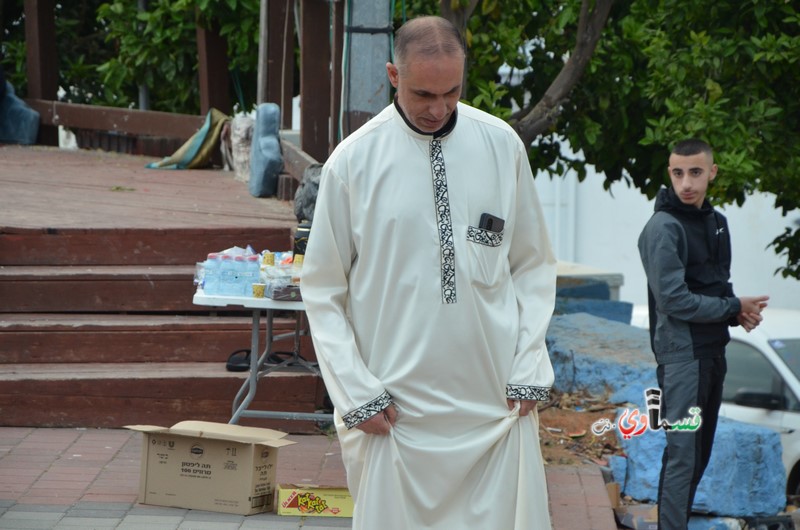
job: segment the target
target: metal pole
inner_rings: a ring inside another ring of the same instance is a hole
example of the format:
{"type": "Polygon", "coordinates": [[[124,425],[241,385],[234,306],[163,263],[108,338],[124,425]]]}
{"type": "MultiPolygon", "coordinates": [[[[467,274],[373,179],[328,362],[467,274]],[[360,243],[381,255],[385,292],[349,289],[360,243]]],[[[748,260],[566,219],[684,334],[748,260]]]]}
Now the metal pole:
{"type": "Polygon", "coordinates": [[[345,18],[345,38],[343,62],[346,70],[342,80],[345,85],[343,101],[342,136],[344,138],[382,110],[389,103],[390,85],[387,78],[385,65],[390,59],[390,43],[393,30],[392,23],[391,2],[383,1],[377,6],[375,0],[349,0],[345,18]]]}

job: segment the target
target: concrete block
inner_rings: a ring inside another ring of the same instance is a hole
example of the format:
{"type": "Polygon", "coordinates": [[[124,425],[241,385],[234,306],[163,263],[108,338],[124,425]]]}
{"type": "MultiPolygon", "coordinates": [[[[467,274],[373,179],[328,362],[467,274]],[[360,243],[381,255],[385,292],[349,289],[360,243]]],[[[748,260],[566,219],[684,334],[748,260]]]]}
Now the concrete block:
{"type": "MultiPolygon", "coordinates": [[[[756,516],[770,516],[779,513],[785,506],[785,473],[781,459],[780,435],[769,429],[734,421],[720,417],[711,460],[697,491],[693,507],[694,511],[729,517],[756,516]]],[[[627,440],[620,437],[622,448],[628,456],[626,479],[622,492],[638,500],[656,502],[663,450],[665,445],[664,431],[648,431],[641,435],[627,440]]]]}
{"type": "Polygon", "coordinates": [[[655,360],[651,352],[648,331],[585,313],[557,315],[552,318],[547,335],[547,343],[555,374],[555,389],[562,392],[572,392],[584,390],[596,395],[610,395],[613,402],[618,403],[632,402],[639,403],[644,401],[643,388],[657,386],[655,360]]]}
{"type": "Polygon", "coordinates": [[[623,488],[626,481],[628,458],[620,455],[613,455],[608,458],[609,466],[611,470],[612,480],[617,483],[623,488]]]}
{"type": "Polygon", "coordinates": [[[563,276],[557,277],[556,296],[561,297],[587,298],[591,299],[606,300],[610,300],[610,288],[608,283],[598,280],[586,278],[563,276]]]}
{"type": "Polygon", "coordinates": [[[627,324],[631,322],[633,306],[630,302],[625,302],[606,300],[601,300],[586,298],[575,298],[557,297],[555,305],[555,314],[563,314],[586,313],[603,318],[627,324]]]}

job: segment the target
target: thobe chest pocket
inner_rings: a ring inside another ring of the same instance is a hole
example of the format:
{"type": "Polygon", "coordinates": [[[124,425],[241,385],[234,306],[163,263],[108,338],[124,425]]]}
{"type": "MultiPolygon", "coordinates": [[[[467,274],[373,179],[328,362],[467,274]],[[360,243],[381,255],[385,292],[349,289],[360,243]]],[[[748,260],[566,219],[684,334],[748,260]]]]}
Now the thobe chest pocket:
{"type": "Polygon", "coordinates": [[[507,272],[507,262],[502,245],[504,231],[495,232],[473,226],[469,226],[466,234],[470,275],[470,284],[489,287],[499,284],[507,272]]]}

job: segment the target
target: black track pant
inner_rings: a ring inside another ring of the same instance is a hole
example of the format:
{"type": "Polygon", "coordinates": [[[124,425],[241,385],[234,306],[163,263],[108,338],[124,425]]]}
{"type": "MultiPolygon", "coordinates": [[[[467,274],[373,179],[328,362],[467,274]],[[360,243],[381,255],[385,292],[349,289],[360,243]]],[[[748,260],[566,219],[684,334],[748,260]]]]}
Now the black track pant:
{"type": "Polygon", "coordinates": [[[666,436],[667,443],[663,455],[658,495],[659,530],[686,530],[696,490],[710,459],[721,400],[723,384],[727,366],[724,357],[709,359],[703,359],[659,365],[657,369],[657,379],[662,392],[661,401],[661,418],[673,423],[690,416],[689,408],[700,407],[702,423],[697,431],[667,431],[666,436]]]}

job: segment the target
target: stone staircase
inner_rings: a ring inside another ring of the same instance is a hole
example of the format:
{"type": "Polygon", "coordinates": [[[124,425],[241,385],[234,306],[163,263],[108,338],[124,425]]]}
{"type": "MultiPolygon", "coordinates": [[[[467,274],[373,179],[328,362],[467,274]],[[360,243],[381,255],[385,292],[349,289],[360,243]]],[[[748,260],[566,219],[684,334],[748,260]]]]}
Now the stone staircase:
{"type": "MultiPolygon", "coordinates": [[[[231,415],[232,402],[247,374],[226,371],[225,362],[232,351],[250,347],[250,312],[192,305],[194,265],[210,250],[226,248],[245,241],[257,248],[290,248],[292,233],[285,225],[277,228],[201,228],[163,230],[142,228],[62,229],[16,229],[4,227],[0,231],[0,426],[67,427],[120,427],[130,424],[170,425],[185,419],[227,422],[231,415]]],[[[311,413],[322,406],[325,389],[319,378],[304,372],[293,371],[269,374],[261,382],[252,408],[311,413]]],[[[295,433],[318,432],[314,422],[255,419],[242,419],[242,424],[269,427],[295,433]]],[[[275,323],[279,330],[293,329],[294,323],[287,313],[275,323]]],[[[304,337],[301,352],[306,359],[314,359],[310,340],[304,337]]],[[[291,350],[292,343],[276,344],[276,350],[291,350]]]]}

